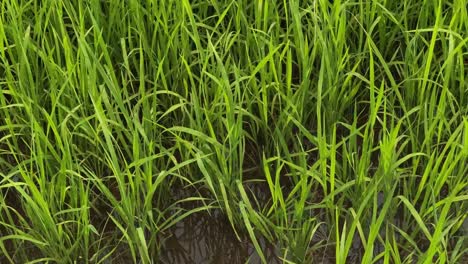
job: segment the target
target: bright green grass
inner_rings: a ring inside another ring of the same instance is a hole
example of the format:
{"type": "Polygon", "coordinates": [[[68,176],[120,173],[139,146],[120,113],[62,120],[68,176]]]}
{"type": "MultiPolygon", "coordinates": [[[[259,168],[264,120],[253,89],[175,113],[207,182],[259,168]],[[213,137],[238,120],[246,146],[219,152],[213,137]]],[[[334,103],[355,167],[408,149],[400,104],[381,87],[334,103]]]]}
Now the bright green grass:
{"type": "Polygon", "coordinates": [[[263,257],[258,241],[260,235],[277,244],[284,263],[317,263],[314,255],[328,251],[340,263],[350,263],[354,244],[360,244],[361,249],[357,263],[461,263],[468,253],[466,228],[468,189],[468,14],[466,0],[372,0],[366,1],[282,0],[142,0],[41,0],[2,0],[0,7],[0,258],[2,263],[74,263],[111,261],[125,250],[138,263],[157,263],[161,245],[160,234],[191,213],[219,208],[224,212],[237,234],[247,234],[263,257]],[[268,184],[272,199],[261,209],[245,187],[245,171],[256,165],[259,177],[268,184]],[[190,186],[207,191],[174,203],[169,194],[181,186],[190,186]],[[188,212],[180,209],[180,202],[199,200],[205,205],[188,212]]]}

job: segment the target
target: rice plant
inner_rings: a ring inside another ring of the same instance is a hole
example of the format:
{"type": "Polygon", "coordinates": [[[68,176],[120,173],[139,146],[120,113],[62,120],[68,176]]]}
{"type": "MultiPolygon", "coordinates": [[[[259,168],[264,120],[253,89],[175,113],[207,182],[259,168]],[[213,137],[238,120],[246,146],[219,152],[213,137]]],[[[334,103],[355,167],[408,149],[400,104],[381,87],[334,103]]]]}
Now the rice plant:
{"type": "Polygon", "coordinates": [[[0,4],[0,263],[467,263],[468,257],[468,14],[466,0],[254,0],[125,0],[2,0],[0,4]],[[207,257],[187,257],[183,250],[173,251],[181,227],[194,231],[194,243],[207,243],[207,257]],[[204,231],[198,231],[192,219],[203,219],[204,231]]]}

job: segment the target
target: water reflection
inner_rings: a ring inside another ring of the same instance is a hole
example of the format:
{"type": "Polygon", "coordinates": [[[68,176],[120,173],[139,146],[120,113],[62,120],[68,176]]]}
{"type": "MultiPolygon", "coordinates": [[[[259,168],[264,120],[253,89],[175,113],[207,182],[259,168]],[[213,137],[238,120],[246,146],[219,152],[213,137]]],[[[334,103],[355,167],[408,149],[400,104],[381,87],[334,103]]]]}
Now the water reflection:
{"type": "MultiPolygon", "coordinates": [[[[240,242],[235,235],[226,217],[219,211],[215,211],[210,214],[206,212],[196,213],[186,218],[175,225],[170,231],[171,235],[166,239],[161,251],[160,259],[162,263],[175,264],[180,263],[188,264],[192,263],[197,264],[214,263],[218,264],[229,263],[261,263],[260,259],[248,237],[244,236],[240,242]]],[[[259,243],[268,262],[269,263],[281,263],[276,253],[276,248],[272,245],[268,243],[263,238],[259,238],[259,243]]]]}

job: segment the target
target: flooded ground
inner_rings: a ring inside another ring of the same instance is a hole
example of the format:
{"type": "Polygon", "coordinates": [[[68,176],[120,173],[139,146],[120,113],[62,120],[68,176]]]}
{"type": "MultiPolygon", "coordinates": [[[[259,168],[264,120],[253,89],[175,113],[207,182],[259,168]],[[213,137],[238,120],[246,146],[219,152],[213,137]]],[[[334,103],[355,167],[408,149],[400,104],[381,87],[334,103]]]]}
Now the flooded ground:
{"type": "MultiPolygon", "coordinates": [[[[170,231],[170,236],[166,238],[160,254],[160,259],[161,263],[174,264],[196,264],[251,263],[261,263],[261,260],[250,240],[245,235],[239,241],[225,216],[219,211],[215,211],[210,214],[206,212],[196,213],[177,223],[170,231]]],[[[262,238],[259,238],[259,243],[266,258],[268,263],[282,263],[279,258],[277,248],[266,241],[262,238]]]]}
{"type": "MultiPolygon", "coordinates": [[[[164,231],[167,235],[163,240],[159,257],[160,263],[173,264],[225,264],[249,263],[253,264],[262,263],[260,258],[247,234],[239,234],[240,241],[231,226],[229,221],[225,214],[218,208],[209,212],[205,211],[195,213],[180,221],[168,230],[164,231]]],[[[283,263],[279,257],[279,247],[271,244],[262,237],[257,237],[259,243],[262,251],[268,263],[283,263]]],[[[247,192],[255,192],[257,196],[257,202],[263,204],[267,202],[268,196],[260,183],[254,182],[246,186],[247,192]]],[[[176,199],[180,199],[184,196],[191,195],[182,191],[176,195],[176,199]]],[[[187,209],[197,207],[197,204],[189,204],[187,209]]]]}

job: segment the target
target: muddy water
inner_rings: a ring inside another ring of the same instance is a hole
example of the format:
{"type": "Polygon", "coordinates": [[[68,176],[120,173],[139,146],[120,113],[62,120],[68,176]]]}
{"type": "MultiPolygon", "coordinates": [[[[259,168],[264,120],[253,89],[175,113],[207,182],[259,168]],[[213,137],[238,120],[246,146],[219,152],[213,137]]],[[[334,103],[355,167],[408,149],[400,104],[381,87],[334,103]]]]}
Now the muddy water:
{"type": "MultiPolygon", "coordinates": [[[[198,213],[192,215],[176,224],[170,231],[170,236],[165,239],[160,255],[160,259],[161,263],[174,264],[194,264],[253,263],[262,263],[253,245],[249,240],[247,236],[242,236],[240,242],[234,233],[228,221],[220,211],[215,211],[210,214],[206,212],[198,213]]],[[[259,243],[266,258],[268,263],[282,263],[277,256],[277,249],[260,237],[259,243]]]]}
{"type": "MultiPolygon", "coordinates": [[[[216,209],[209,212],[205,211],[195,213],[180,221],[164,233],[168,235],[164,237],[159,257],[160,263],[175,264],[224,264],[251,263],[253,264],[262,263],[260,258],[247,234],[239,234],[240,240],[235,234],[226,215],[220,209],[216,209]]],[[[268,263],[282,263],[279,257],[279,247],[271,244],[261,237],[257,237],[259,243],[262,251],[268,263]]],[[[251,194],[255,192],[258,204],[253,204],[254,207],[261,206],[266,203],[269,198],[268,195],[261,195],[267,193],[264,185],[258,182],[253,182],[245,186],[247,193],[251,194]]],[[[176,201],[193,195],[193,193],[183,191],[176,194],[176,201]]],[[[188,205],[186,209],[198,207],[197,203],[188,205]]]]}

